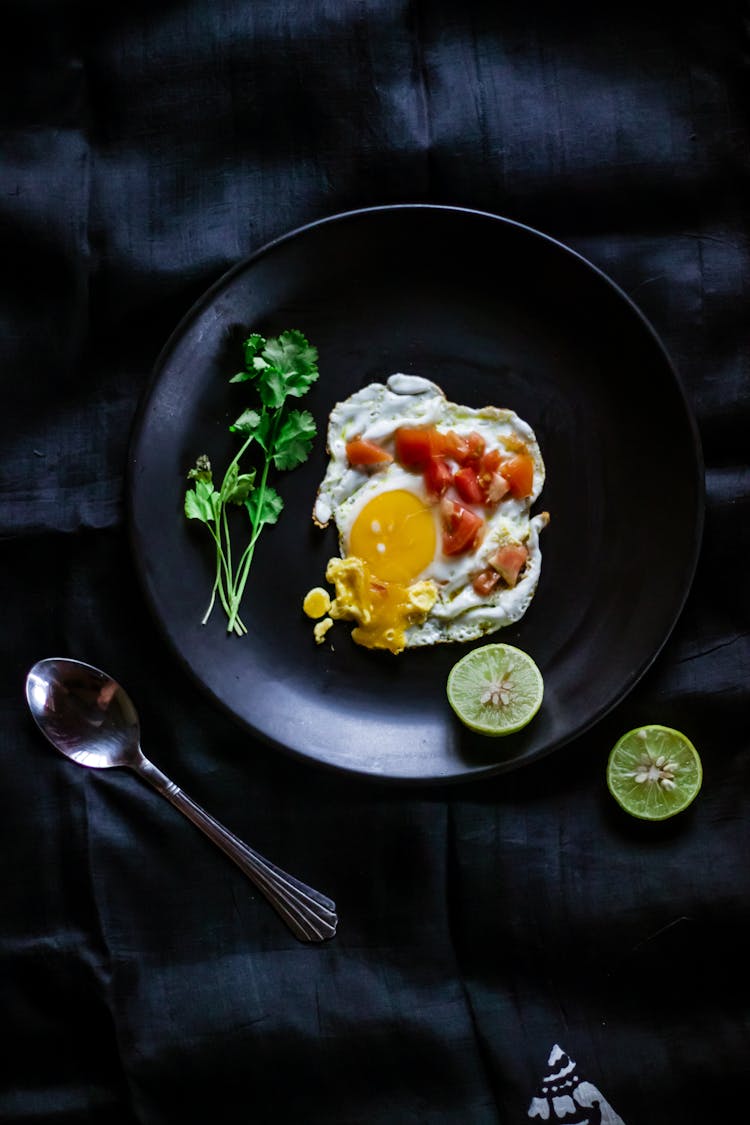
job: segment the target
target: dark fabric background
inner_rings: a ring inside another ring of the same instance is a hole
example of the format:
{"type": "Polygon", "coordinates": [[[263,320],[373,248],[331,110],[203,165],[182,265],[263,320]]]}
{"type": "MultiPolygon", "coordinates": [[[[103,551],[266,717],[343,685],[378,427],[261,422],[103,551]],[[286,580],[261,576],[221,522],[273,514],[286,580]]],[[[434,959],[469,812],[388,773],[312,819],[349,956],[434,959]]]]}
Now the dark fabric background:
{"type": "Polygon", "coordinates": [[[11,0],[4,6],[0,155],[2,454],[0,458],[3,618],[0,670],[0,1014],[0,1121],[13,1123],[239,1123],[520,1125],[555,1044],[560,1043],[629,1125],[743,1122],[748,1119],[749,672],[748,244],[749,6],[720,0],[673,14],[673,6],[330,0],[130,0],[129,4],[11,0]],[[707,469],[706,537],[692,595],[666,648],[630,697],[582,739],[534,767],[490,781],[449,789],[397,788],[331,775],[254,744],[185,680],[147,613],[131,560],[124,514],[124,473],[131,422],[158,351],[191,302],[228,267],[283,231],[346,208],[400,201],[444,202],[494,211],[543,230],[581,251],[629,292],[657,328],[677,364],[700,429],[707,469]],[[140,709],[149,753],[189,793],[262,852],[338,900],[340,935],[325,947],[300,946],[238,872],[177,813],[128,774],[93,775],[58,758],[33,728],[22,702],[23,675],[36,658],[65,653],[100,665],[125,683],[140,709]],[[705,789],[689,813],[659,826],[628,820],[608,797],[603,774],[608,750],[620,732],[647,720],[680,727],[694,739],[704,759],[705,789]]]}

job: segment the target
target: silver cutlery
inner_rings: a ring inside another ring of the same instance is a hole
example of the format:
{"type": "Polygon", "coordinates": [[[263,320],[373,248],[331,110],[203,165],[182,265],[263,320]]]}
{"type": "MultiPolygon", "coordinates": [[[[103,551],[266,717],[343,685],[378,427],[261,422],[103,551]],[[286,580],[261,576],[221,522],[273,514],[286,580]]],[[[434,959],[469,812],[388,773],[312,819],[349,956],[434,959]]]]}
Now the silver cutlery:
{"type": "Polygon", "coordinates": [[[321,942],[334,936],[338,921],[334,902],[266,860],[206,812],[143,755],[140,743],[140,723],[135,707],[124,689],[104,672],[80,661],[64,658],[47,658],[35,664],[26,677],[26,699],[36,723],[49,742],[68,758],[81,765],[96,768],[123,767],[131,769],[176,807],[233,861],[263,894],[300,941],[321,942]]]}

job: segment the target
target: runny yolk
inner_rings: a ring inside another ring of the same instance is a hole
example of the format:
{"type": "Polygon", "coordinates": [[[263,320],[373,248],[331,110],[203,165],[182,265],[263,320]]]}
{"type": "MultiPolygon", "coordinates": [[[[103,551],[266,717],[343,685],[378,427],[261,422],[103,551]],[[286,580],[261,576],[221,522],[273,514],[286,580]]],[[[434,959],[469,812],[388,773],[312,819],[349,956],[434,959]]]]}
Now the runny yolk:
{"type": "Polygon", "coordinates": [[[366,561],[373,575],[385,582],[406,583],[413,581],[425,570],[435,555],[437,536],[433,511],[415,495],[405,490],[393,490],[378,494],[363,507],[352,527],[347,552],[366,561]]]}
{"type": "Polygon", "coordinates": [[[356,643],[368,648],[387,649],[394,653],[402,651],[405,646],[405,632],[410,626],[423,622],[435,603],[437,596],[437,589],[433,581],[418,581],[408,584],[384,581],[371,575],[368,564],[360,557],[330,558],[326,572],[326,579],[335,586],[336,596],[330,607],[330,619],[348,619],[357,623],[351,634],[356,643]]]}

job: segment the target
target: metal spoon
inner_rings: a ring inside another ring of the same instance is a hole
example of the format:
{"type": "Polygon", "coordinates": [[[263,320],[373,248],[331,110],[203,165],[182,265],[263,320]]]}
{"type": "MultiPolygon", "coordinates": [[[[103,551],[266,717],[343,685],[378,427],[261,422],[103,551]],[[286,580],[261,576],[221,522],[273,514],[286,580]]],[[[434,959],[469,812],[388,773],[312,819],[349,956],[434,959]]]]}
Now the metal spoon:
{"type": "Polygon", "coordinates": [[[95,768],[130,767],[183,813],[233,860],[261,891],[300,940],[315,942],[326,940],[335,934],[338,919],[334,902],[270,863],[231,833],[193,801],[144,756],[140,747],[140,727],[137,712],[123,688],[103,672],[85,663],[65,658],[49,658],[35,664],[26,677],[26,698],[35,721],[48,740],[66,756],[79,764],[95,768]]]}

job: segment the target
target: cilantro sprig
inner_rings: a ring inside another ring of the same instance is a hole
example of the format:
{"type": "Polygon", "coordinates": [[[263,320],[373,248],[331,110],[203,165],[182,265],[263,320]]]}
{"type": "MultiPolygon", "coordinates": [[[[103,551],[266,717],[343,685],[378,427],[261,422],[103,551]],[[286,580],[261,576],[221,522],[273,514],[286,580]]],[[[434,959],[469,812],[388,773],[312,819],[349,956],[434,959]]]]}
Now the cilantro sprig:
{"type": "Polygon", "coordinates": [[[229,465],[218,488],[214,483],[212,467],[208,455],[202,454],[187,475],[193,483],[184,496],[185,517],[205,524],[214,542],[216,570],[209,604],[202,623],[207,623],[218,599],[227,617],[227,632],[242,635],[248,631],[238,615],[259,535],[264,527],[277,523],[283,507],[283,499],[269,481],[270,470],[288,471],[307,460],[316,431],[315,421],[309,411],[290,408],[289,400],[302,398],[318,377],[317,351],[299,331],[291,330],[269,339],[253,332],[243,343],[243,369],[232,377],[231,383],[252,382],[258,402],[244,411],[228,429],[244,436],[244,441],[229,465]],[[232,525],[228,514],[232,508],[243,510],[249,523],[249,537],[239,557],[233,555],[232,525]],[[240,462],[253,443],[259,448],[258,464],[240,471],[240,462]]]}

